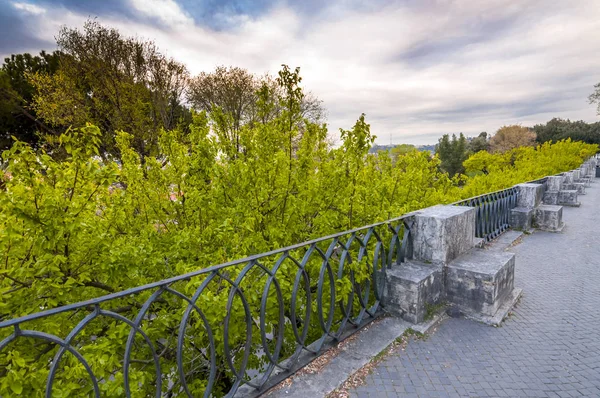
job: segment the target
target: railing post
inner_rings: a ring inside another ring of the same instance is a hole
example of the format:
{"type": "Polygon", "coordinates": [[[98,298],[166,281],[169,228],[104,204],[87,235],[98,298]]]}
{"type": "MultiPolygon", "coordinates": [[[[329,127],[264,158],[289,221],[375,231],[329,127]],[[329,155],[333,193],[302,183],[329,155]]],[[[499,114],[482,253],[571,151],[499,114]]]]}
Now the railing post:
{"type": "Polygon", "coordinates": [[[515,187],[518,191],[517,207],[511,209],[510,220],[510,225],[512,229],[526,231],[530,229],[533,221],[534,209],[540,205],[544,192],[544,188],[543,184],[527,183],[515,185],[515,187]]]}
{"type": "Polygon", "coordinates": [[[428,309],[444,301],[445,289],[444,276],[446,266],[453,260],[472,249],[476,245],[475,231],[476,209],[472,207],[460,206],[449,206],[437,205],[413,213],[414,221],[411,231],[412,257],[402,264],[395,266],[388,270],[386,278],[386,309],[392,313],[410,322],[417,323],[423,322],[427,315],[428,309]]]}
{"type": "Polygon", "coordinates": [[[564,189],[567,188],[571,188],[572,180],[572,174],[566,173],[562,175],[551,176],[547,177],[547,189],[544,195],[543,200],[544,204],[551,205],[561,205],[577,207],[581,205],[578,201],[578,191],[575,189],[564,189]]]}

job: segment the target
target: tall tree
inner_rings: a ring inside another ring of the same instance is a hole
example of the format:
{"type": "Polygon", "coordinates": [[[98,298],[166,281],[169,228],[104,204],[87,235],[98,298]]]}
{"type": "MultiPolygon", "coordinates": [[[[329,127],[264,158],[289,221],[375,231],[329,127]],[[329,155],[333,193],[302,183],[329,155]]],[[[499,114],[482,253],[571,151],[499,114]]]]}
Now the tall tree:
{"type": "Polygon", "coordinates": [[[528,146],[532,146],[535,144],[536,134],[532,129],[518,125],[502,126],[491,139],[490,144],[491,150],[494,152],[505,152],[518,147],[528,146]]]}
{"type": "Polygon", "coordinates": [[[162,129],[173,129],[186,113],[182,103],[188,80],[188,72],[182,64],[161,54],[153,42],[123,36],[118,30],[106,27],[93,20],[87,20],[82,31],[65,27],[58,32],[57,43],[61,53],[59,71],[52,75],[41,72],[31,75],[30,80],[37,91],[33,101],[33,106],[39,116],[52,125],[64,128],[71,125],[80,126],[91,121],[103,128],[102,151],[114,154],[117,152],[114,140],[115,132],[121,130],[131,132],[134,137],[133,145],[142,156],[152,154],[157,148],[158,132],[162,129]]]}
{"type": "Polygon", "coordinates": [[[490,146],[488,138],[487,132],[481,132],[478,136],[470,140],[469,145],[468,144],[469,149],[472,153],[476,153],[480,151],[488,151],[490,146]]]}
{"type": "Polygon", "coordinates": [[[458,174],[464,173],[463,162],[468,158],[467,141],[463,133],[460,133],[459,137],[452,133],[452,138],[451,140],[449,134],[445,134],[440,138],[436,147],[436,153],[439,157],[441,162],[440,167],[451,176],[458,174]]]}
{"type": "MultiPolygon", "coordinates": [[[[229,140],[235,154],[245,151],[240,140],[241,129],[245,126],[250,126],[255,123],[265,123],[274,120],[285,112],[290,117],[289,94],[286,90],[286,84],[279,75],[276,79],[269,75],[257,76],[242,68],[219,66],[212,72],[202,72],[191,80],[187,98],[190,104],[196,109],[208,112],[215,126],[221,140],[229,140]],[[283,97],[287,99],[282,102],[283,97]]],[[[299,103],[294,111],[293,121],[301,132],[304,127],[304,120],[317,123],[323,120],[325,113],[322,102],[309,92],[303,92],[299,103]]],[[[291,130],[289,125],[286,130],[291,130]]]]}
{"type": "Polygon", "coordinates": [[[31,109],[30,104],[35,93],[35,88],[28,80],[27,76],[39,72],[51,75],[58,70],[60,52],[47,53],[42,50],[38,56],[33,56],[29,53],[19,54],[14,54],[4,60],[0,73],[0,149],[8,149],[12,144],[12,135],[21,141],[29,143],[34,147],[38,145],[39,138],[38,131],[49,133],[54,132],[38,119],[35,110],[31,109]]]}
{"type": "Polygon", "coordinates": [[[236,153],[240,151],[240,128],[254,118],[256,111],[255,107],[257,100],[256,92],[258,88],[258,83],[256,77],[244,69],[237,67],[229,67],[219,66],[212,73],[202,72],[191,81],[188,99],[195,109],[205,111],[213,116],[213,120],[218,126],[218,131],[223,133],[221,139],[227,140],[233,144],[236,153]]]}

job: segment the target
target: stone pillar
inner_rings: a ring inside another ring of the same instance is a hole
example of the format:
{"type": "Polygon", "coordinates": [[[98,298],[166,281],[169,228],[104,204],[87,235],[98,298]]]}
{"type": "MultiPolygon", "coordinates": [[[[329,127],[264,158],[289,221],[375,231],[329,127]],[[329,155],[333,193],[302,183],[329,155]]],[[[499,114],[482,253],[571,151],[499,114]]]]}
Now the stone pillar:
{"type": "Polygon", "coordinates": [[[594,173],[595,171],[596,170],[592,170],[591,165],[586,161],[581,165],[579,169],[580,175],[580,182],[584,183],[585,186],[588,187],[590,186],[592,178],[591,176],[593,171],[594,173]]]}
{"type": "Polygon", "coordinates": [[[517,207],[523,207],[531,209],[537,207],[541,203],[543,195],[544,189],[542,184],[525,183],[521,184],[515,186],[519,190],[519,194],[517,203],[517,207]]]}
{"type": "Polygon", "coordinates": [[[541,203],[544,191],[544,188],[542,184],[525,183],[517,185],[518,193],[517,207],[511,210],[511,215],[510,224],[511,228],[518,230],[529,230],[532,225],[534,210],[541,203]]]}
{"type": "Polygon", "coordinates": [[[411,232],[413,244],[413,258],[416,260],[435,263],[446,264],[475,246],[475,227],[476,209],[472,207],[439,205],[424,209],[415,213],[415,223],[411,232]]]}
{"type": "Polygon", "coordinates": [[[590,178],[590,182],[595,182],[596,174],[596,168],[598,164],[598,160],[596,157],[592,157],[589,162],[588,168],[589,166],[588,175],[590,178]]]}
{"type": "Polygon", "coordinates": [[[554,232],[559,232],[563,230],[564,224],[562,220],[562,206],[548,205],[542,205],[535,209],[534,223],[536,228],[543,230],[554,232]]]}
{"type": "Polygon", "coordinates": [[[554,205],[579,206],[578,197],[577,198],[578,192],[577,188],[573,183],[573,175],[570,171],[563,175],[551,176],[547,177],[547,189],[544,194],[543,201],[545,205],[554,205]]]}
{"type": "Polygon", "coordinates": [[[443,300],[445,295],[444,270],[448,263],[472,249],[476,243],[475,234],[475,222],[476,212],[475,208],[459,206],[438,205],[412,213],[414,223],[411,230],[412,258],[401,264],[393,267],[386,272],[385,306],[388,311],[412,323],[424,322],[428,307],[438,304],[443,300]]]}
{"type": "Polygon", "coordinates": [[[551,176],[547,177],[547,191],[560,191],[562,187],[563,182],[564,184],[565,177],[561,175],[556,175],[558,176],[551,176]]]}
{"type": "Polygon", "coordinates": [[[563,173],[564,178],[563,185],[569,185],[573,183],[574,182],[573,177],[573,173],[570,171],[568,172],[563,173]]]}

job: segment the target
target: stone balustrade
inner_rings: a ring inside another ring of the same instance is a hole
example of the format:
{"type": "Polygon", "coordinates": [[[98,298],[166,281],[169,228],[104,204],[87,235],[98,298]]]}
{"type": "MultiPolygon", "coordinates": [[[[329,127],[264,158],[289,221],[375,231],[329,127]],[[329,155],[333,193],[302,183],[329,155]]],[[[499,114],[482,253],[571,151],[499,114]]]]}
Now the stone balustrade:
{"type": "MultiPolygon", "coordinates": [[[[444,302],[468,316],[490,324],[499,324],[520,295],[520,289],[514,287],[515,255],[506,251],[490,250],[481,247],[481,239],[475,238],[477,207],[438,205],[412,213],[412,226],[410,230],[412,253],[402,264],[394,266],[387,272],[386,289],[386,308],[392,313],[410,322],[419,323],[425,321],[432,309],[444,302]]],[[[585,187],[592,183],[598,161],[594,158],[587,161],[578,169],[558,175],[547,177],[543,183],[525,183],[514,186],[518,191],[516,206],[510,210],[510,227],[515,230],[529,231],[533,228],[559,233],[564,226],[562,219],[562,206],[579,206],[578,195],[585,194],[585,187]]]]}

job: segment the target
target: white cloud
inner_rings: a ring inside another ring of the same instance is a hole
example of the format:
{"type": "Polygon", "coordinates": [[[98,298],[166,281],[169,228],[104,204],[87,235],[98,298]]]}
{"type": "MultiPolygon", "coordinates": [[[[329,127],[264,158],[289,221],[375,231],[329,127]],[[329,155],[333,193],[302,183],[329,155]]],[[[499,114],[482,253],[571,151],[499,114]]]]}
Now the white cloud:
{"type": "Polygon", "coordinates": [[[47,11],[43,8],[36,5],[22,2],[13,2],[12,4],[15,8],[26,12],[35,15],[37,15],[45,13],[47,11]]]}
{"type": "MultiPolygon", "coordinates": [[[[555,116],[596,121],[595,108],[587,103],[586,97],[600,80],[600,41],[595,39],[600,29],[600,2],[591,0],[571,2],[531,0],[492,0],[483,2],[427,0],[416,5],[396,4],[357,10],[343,4],[335,4],[311,16],[301,15],[287,6],[275,7],[262,17],[237,16],[229,17],[234,24],[231,29],[217,31],[195,24],[189,15],[172,0],[130,0],[132,5],[145,16],[159,19],[168,29],[116,17],[99,18],[100,22],[115,26],[126,34],[154,39],[162,50],[187,64],[192,73],[213,69],[217,65],[238,65],[260,74],[267,72],[276,73],[282,63],[301,67],[305,86],[326,102],[332,135],[340,127],[349,128],[363,111],[381,143],[389,142],[390,133],[394,142],[434,143],[442,133],[461,131],[473,136],[483,131],[493,132],[502,125],[516,123],[531,125],[546,121],[555,116]]],[[[80,27],[87,16],[62,11],[39,18],[38,33],[46,39],[51,38],[61,24],[80,27]]]]}
{"type": "Polygon", "coordinates": [[[193,19],[181,9],[179,5],[173,0],[130,0],[131,5],[138,11],[149,17],[156,18],[169,27],[176,29],[192,26],[193,24],[193,19]]]}

